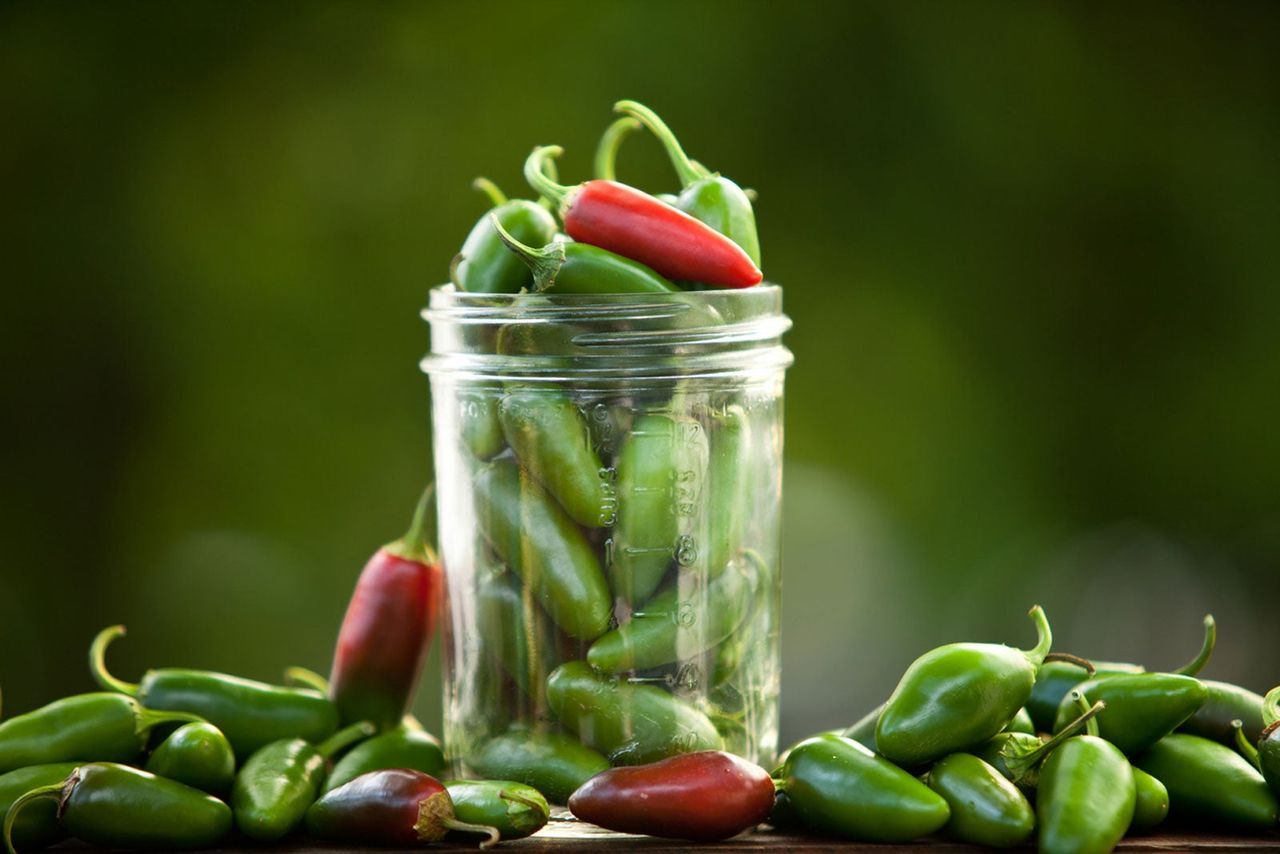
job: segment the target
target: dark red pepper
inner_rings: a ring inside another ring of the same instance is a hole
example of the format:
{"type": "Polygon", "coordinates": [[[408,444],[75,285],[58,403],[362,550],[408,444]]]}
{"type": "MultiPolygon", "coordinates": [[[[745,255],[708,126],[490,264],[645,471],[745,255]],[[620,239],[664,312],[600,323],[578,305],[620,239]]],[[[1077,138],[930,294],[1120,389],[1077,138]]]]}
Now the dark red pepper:
{"type": "Polygon", "coordinates": [[[382,730],[397,727],[411,704],[438,613],[441,588],[441,570],[431,541],[434,524],[433,490],[428,488],[417,508],[411,527],[404,537],[380,549],[365,566],[357,582],[338,636],[330,680],[330,696],[337,706],[343,722],[372,721],[382,730]]]}
{"type": "Polygon", "coordinates": [[[308,809],[305,819],[306,829],[311,836],[327,841],[356,844],[397,846],[441,840],[449,830],[484,834],[489,838],[479,846],[485,849],[499,840],[497,828],[459,821],[455,816],[452,801],[445,787],[434,778],[422,772],[406,769],[387,769],[366,773],[325,794],[308,809]]]}
{"type": "Polygon", "coordinates": [[[524,165],[526,179],[535,190],[558,206],[566,233],[576,241],[597,246],[646,265],[669,279],[733,288],[751,287],[762,281],[762,273],[744,249],[704,223],[647,193],[617,182],[597,179],[570,188],[559,184],[546,175],[546,166],[563,151],[559,146],[536,147],[524,165]]]}
{"type": "Polygon", "coordinates": [[[615,831],[698,841],[726,840],[765,821],[773,808],[775,796],[774,782],[762,768],[723,751],[702,751],[675,756],[649,765],[613,768],[599,773],[582,785],[569,799],[569,810],[578,818],[615,831]]]}

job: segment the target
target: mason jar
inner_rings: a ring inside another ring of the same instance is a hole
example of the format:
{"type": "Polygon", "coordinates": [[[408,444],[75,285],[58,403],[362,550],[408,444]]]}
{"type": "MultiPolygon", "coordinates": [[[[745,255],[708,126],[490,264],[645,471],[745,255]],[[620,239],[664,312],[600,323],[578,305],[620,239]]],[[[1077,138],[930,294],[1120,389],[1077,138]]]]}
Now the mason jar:
{"type": "Polygon", "coordinates": [[[444,621],[444,737],[454,774],[527,781],[561,804],[579,779],[610,765],[649,763],[687,750],[724,749],[761,764],[771,761],[777,745],[779,683],[780,518],[784,372],[793,358],[780,339],[789,326],[776,285],[743,289],[635,295],[467,294],[447,285],[433,289],[424,316],[431,325],[431,352],[422,362],[431,384],[440,545],[447,591],[444,621]]]}

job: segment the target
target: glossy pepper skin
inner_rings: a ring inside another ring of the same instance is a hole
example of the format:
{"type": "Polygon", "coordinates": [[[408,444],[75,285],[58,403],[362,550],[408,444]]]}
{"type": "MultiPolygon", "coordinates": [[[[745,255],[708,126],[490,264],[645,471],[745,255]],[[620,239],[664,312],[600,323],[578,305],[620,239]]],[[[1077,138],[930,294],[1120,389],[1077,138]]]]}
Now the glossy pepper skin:
{"type": "Polygon", "coordinates": [[[451,830],[485,834],[489,839],[479,847],[486,848],[499,840],[495,828],[471,825],[456,819],[449,793],[438,780],[424,773],[407,769],[386,769],[365,774],[325,794],[306,810],[305,825],[309,835],[325,841],[366,845],[401,846],[440,840],[451,830]]]}
{"type": "Polygon", "coordinates": [[[608,760],[600,753],[561,733],[517,729],[491,739],[473,755],[467,758],[467,763],[476,773],[492,779],[508,779],[529,785],[540,791],[551,803],[566,804],[574,791],[595,775],[610,767],[608,760]]]}
{"type": "Polygon", "coordinates": [[[970,754],[956,752],[935,763],[924,778],[927,785],[945,799],[950,809],[950,818],[945,828],[948,834],[964,842],[993,847],[1008,847],[1019,845],[1031,836],[1035,826],[1035,816],[1030,804],[1019,789],[989,764],[970,754]]]}
{"type": "Polygon", "coordinates": [[[1005,727],[1004,731],[1009,732],[1019,732],[1027,734],[1035,734],[1036,730],[1035,725],[1025,707],[1017,712],[1013,720],[1005,727]]]}
{"type": "Polygon", "coordinates": [[[1038,850],[1044,854],[1107,854],[1122,839],[1129,827],[1135,810],[1136,794],[1132,767],[1123,754],[1108,742],[1093,735],[1083,735],[1068,739],[1049,755],[1041,768],[1036,803],[1038,826],[1038,850]]]}
{"type": "Polygon", "coordinates": [[[605,678],[595,673],[586,662],[572,661],[559,666],[548,678],[547,698],[550,706],[562,724],[578,734],[586,745],[605,754],[613,764],[633,765],[649,763],[678,753],[721,749],[722,740],[713,723],[700,711],[655,686],[605,678]]]}
{"type": "Polygon", "coordinates": [[[574,402],[557,389],[515,388],[504,396],[499,405],[499,416],[507,442],[513,448],[522,468],[545,488],[576,523],[589,528],[605,527],[613,523],[616,513],[616,497],[612,481],[603,476],[603,466],[592,444],[589,427],[574,402]]]}
{"type": "Polygon", "coordinates": [[[470,824],[494,827],[502,840],[519,839],[533,834],[545,826],[549,818],[549,806],[543,795],[533,787],[513,781],[489,780],[480,781],[464,780],[447,780],[442,782],[452,801],[455,815],[459,820],[470,824]]]}
{"type": "Polygon", "coordinates": [[[760,265],[760,252],[758,234],[751,200],[737,183],[710,171],[689,159],[674,134],[656,113],[635,101],[624,100],[616,103],[613,110],[632,116],[644,124],[662,143],[682,184],[682,190],[675,203],[676,207],[728,237],[741,247],[756,265],[760,265]]]}
{"type": "Polygon", "coordinates": [[[580,640],[592,641],[607,630],[612,614],[612,597],[592,546],[564,510],[528,475],[510,461],[499,459],[482,470],[476,478],[475,493],[483,511],[476,514],[481,532],[503,562],[531,588],[538,601],[564,633],[580,640]]]}
{"type": "Polygon", "coordinates": [[[337,707],[320,693],[309,689],[286,688],[215,672],[178,668],[147,670],[139,684],[129,683],[110,675],[105,666],[105,651],[111,642],[125,633],[124,625],[103,629],[95,639],[90,651],[90,668],[94,677],[104,688],[134,697],[149,709],[188,713],[211,724],[224,734],[234,749],[239,760],[266,744],[282,738],[298,737],[311,741],[322,741],[336,730],[338,722],[337,707]]]}
{"type": "Polygon", "coordinates": [[[489,196],[494,206],[473,227],[452,265],[451,278],[461,290],[476,293],[519,293],[533,287],[533,280],[528,268],[505,248],[502,238],[494,226],[495,221],[517,240],[539,246],[550,241],[557,230],[555,219],[547,209],[532,201],[507,199],[498,188],[486,179],[477,179],[474,186],[489,196]]]}
{"type": "Polygon", "coordinates": [[[495,218],[492,224],[504,244],[532,273],[533,291],[566,294],[621,294],[674,292],[678,290],[672,283],[645,265],[599,247],[584,243],[554,240],[541,247],[530,246],[506,231],[495,218]]]}
{"type": "MultiPolygon", "coordinates": [[[[1108,706],[1097,718],[1101,737],[1112,743],[1128,756],[1139,753],[1173,731],[1205,701],[1206,692],[1198,680],[1192,677],[1173,674],[1143,673],[1115,676],[1081,683],[1076,689],[1091,699],[1105,702],[1108,706]]],[[[1060,706],[1055,728],[1066,725],[1078,712],[1068,696],[1060,706]]]]}
{"type": "Polygon", "coordinates": [[[1280,797],[1280,686],[1273,689],[1266,695],[1263,708],[1263,727],[1258,743],[1259,764],[1264,777],[1277,797],[1280,797]]]}
{"type": "Polygon", "coordinates": [[[73,761],[133,762],[140,756],[147,743],[152,727],[166,723],[199,721],[199,717],[183,712],[158,712],[147,709],[134,699],[120,694],[98,692],[76,695],[58,700],[40,708],[0,723],[0,773],[35,765],[73,761]]]}
{"type": "Polygon", "coordinates": [[[4,836],[9,854],[16,854],[11,832],[16,821],[31,801],[51,800],[58,803],[58,815],[62,830],[75,839],[105,848],[170,850],[211,847],[226,835],[232,824],[231,810],[222,801],[185,785],[133,768],[112,763],[95,763],[78,766],[63,782],[32,790],[13,803],[5,817],[4,836]]]}
{"type": "Polygon", "coordinates": [[[1129,831],[1130,833],[1150,830],[1162,824],[1169,814],[1169,796],[1167,788],[1156,778],[1139,768],[1133,767],[1135,787],[1135,808],[1129,831]]]}
{"type": "Polygon", "coordinates": [[[569,799],[569,809],[578,818],[615,831],[697,841],[717,841],[732,837],[765,821],[774,806],[775,786],[766,771],[736,756],[720,751],[702,751],[675,756],[649,765],[611,769],[592,778],[569,799]]]}
{"type": "Polygon", "coordinates": [[[328,760],[333,754],[360,739],[366,738],[374,732],[373,724],[365,722],[353,725],[337,733],[317,747],[299,739],[287,739],[272,743],[258,750],[249,758],[236,776],[232,790],[231,801],[237,826],[244,835],[259,841],[273,841],[282,838],[301,823],[307,810],[319,795],[328,760]]]}
{"type": "Polygon", "coordinates": [[[995,644],[958,643],[939,647],[913,661],[890,697],[876,727],[876,749],[889,760],[906,767],[916,766],[985,742],[1009,724],[1029,698],[1038,668],[1049,650],[1052,639],[1050,626],[1038,605],[1029,612],[1039,635],[1036,648],[1026,651],[995,644]]]}
{"type": "Polygon", "coordinates": [[[1207,693],[1205,702],[1179,727],[1178,731],[1212,739],[1228,745],[1233,741],[1232,720],[1242,721],[1244,734],[1250,741],[1257,741],[1263,728],[1262,710],[1263,706],[1263,696],[1241,686],[1213,680],[1200,680],[1207,693]]]}
{"type": "Polygon", "coordinates": [[[785,794],[800,824],[808,831],[874,842],[906,842],[932,833],[942,828],[950,818],[950,810],[945,799],[908,773],[854,741],[840,737],[821,737],[804,741],[795,747],[775,776],[775,782],[785,794]]]}
{"type": "Polygon", "coordinates": [[[722,643],[743,623],[763,577],[768,571],[762,559],[753,551],[746,551],[741,561],[732,562],[728,568],[703,588],[699,585],[684,589],[677,583],[671,584],[633,614],[629,621],[596,640],[588,650],[587,661],[593,667],[610,674],[653,668],[695,655],[722,643]]]}
{"type": "Polygon", "coordinates": [[[396,727],[411,706],[438,614],[442,590],[441,567],[434,551],[434,489],[429,486],[417,507],[409,530],[402,538],[378,550],[364,567],[357,581],[338,636],[330,678],[330,695],[337,707],[343,724],[368,720],[382,730],[396,727]]]}
{"type": "Polygon", "coordinates": [[[210,794],[221,796],[230,790],[235,775],[236,763],[233,749],[223,734],[210,724],[199,722],[184,724],[168,736],[149,756],[144,769],[158,776],[177,781],[210,794]]]}
{"type": "Polygon", "coordinates": [[[445,769],[446,763],[440,743],[433,735],[420,728],[402,725],[392,730],[381,733],[356,745],[336,762],[325,781],[322,791],[327,792],[371,771],[393,768],[403,768],[437,776],[445,769]]]}
{"type": "Polygon", "coordinates": [[[1191,735],[1175,733],[1165,737],[1135,759],[1134,764],[1162,782],[1168,790],[1171,819],[1200,828],[1258,832],[1274,828],[1277,820],[1277,800],[1260,773],[1234,750],[1218,742],[1191,735]]]}
{"type": "Polygon", "coordinates": [[[1053,730],[1059,706],[1072,689],[1088,679],[1145,672],[1145,668],[1140,665],[1117,662],[1093,661],[1093,674],[1074,662],[1059,660],[1046,660],[1038,671],[1031,695],[1026,704],[1026,709],[1037,731],[1049,732],[1053,730]]]}
{"type": "MultiPolygon", "coordinates": [[[[14,845],[18,850],[26,852],[45,848],[62,840],[66,836],[57,819],[57,803],[51,800],[40,800],[26,806],[15,818],[11,831],[11,837],[14,845]]],[[[50,763],[19,768],[0,775],[0,821],[13,802],[30,791],[63,783],[77,767],[77,763],[50,763]]]]}
{"type": "Polygon", "coordinates": [[[574,187],[560,186],[546,175],[546,165],[563,152],[559,145],[535,148],[525,164],[525,176],[531,187],[558,206],[566,233],[576,241],[597,246],[650,267],[669,280],[693,281],[719,287],[742,288],[758,284],[763,278],[759,268],[740,246],[708,225],[646,193],[616,182],[596,179],[574,187]]]}

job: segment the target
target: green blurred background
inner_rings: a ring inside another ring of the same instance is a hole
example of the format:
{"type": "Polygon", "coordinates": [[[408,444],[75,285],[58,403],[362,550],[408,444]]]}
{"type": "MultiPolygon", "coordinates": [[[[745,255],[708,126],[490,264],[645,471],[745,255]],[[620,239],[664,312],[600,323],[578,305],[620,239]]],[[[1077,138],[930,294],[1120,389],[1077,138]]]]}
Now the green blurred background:
{"type": "MultiPolygon", "coordinates": [[[[430,466],[427,383],[416,367],[428,338],[417,312],[484,204],[468,185],[480,173],[519,193],[521,159],[535,143],[562,142],[566,178],[582,177],[615,98],[636,97],[662,112],[695,156],[756,189],[767,276],[785,285],[796,363],[788,377],[783,738],[850,721],[884,696],[916,653],[949,639],[1031,641],[1027,606],[1045,604],[1064,650],[1172,667],[1195,652],[1204,611],[1218,615],[1221,645],[1208,673],[1263,689],[1280,680],[1280,479],[1277,248],[1280,244],[1280,5],[1260,3],[547,3],[147,4],[8,3],[0,7],[0,239],[5,300],[0,680],[11,713],[88,686],[84,649],[98,627],[124,621],[132,631],[111,656],[120,675],[176,662],[274,679],[288,663],[324,669],[353,578],[371,552],[401,532],[430,466]]],[[[656,143],[637,136],[622,153],[622,177],[658,192],[674,182],[656,143]]],[[[440,720],[435,660],[417,707],[432,727],[440,720]]]]}

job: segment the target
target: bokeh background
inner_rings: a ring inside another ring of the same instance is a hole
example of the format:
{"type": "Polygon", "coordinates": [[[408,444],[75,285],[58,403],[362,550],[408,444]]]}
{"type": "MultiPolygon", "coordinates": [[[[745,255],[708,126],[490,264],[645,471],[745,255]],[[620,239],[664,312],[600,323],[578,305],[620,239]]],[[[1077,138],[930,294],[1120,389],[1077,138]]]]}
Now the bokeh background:
{"type": "MultiPolygon", "coordinates": [[[[854,720],[883,697],[915,654],[950,639],[1030,642],[1027,606],[1044,603],[1064,650],[1172,668],[1195,652],[1205,611],[1218,615],[1221,644],[1208,673],[1264,689],[1280,680],[1280,418],[1280,94],[1280,6],[1264,3],[635,3],[7,3],[0,7],[0,273],[3,286],[4,443],[0,446],[0,684],[10,713],[89,686],[83,654],[95,630],[114,621],[130,625],[111,662],[127,678],[152,665],[187,664],[275,679],[287,663],[324,669],[353,578],[372,551],[401,532],[430,466],[427,383],[416,367],[428,338],[417,312],[485,203],[468,185],[480,173],[519,193],[519,163],[535,143],[562,142],[566,177],[582,177],[615,98],[639,98],[666,116],[693,155],[756,189],[767,276],[785,285],[796,363],[788,377],[783,739],[854,720]]],[[[622,152],[622,177],[657,192],[674,180],[655,142],[636,136],[622,152]]],[[[417,708],[432,727],[440,720],[435,660],[417,708]]]]}

